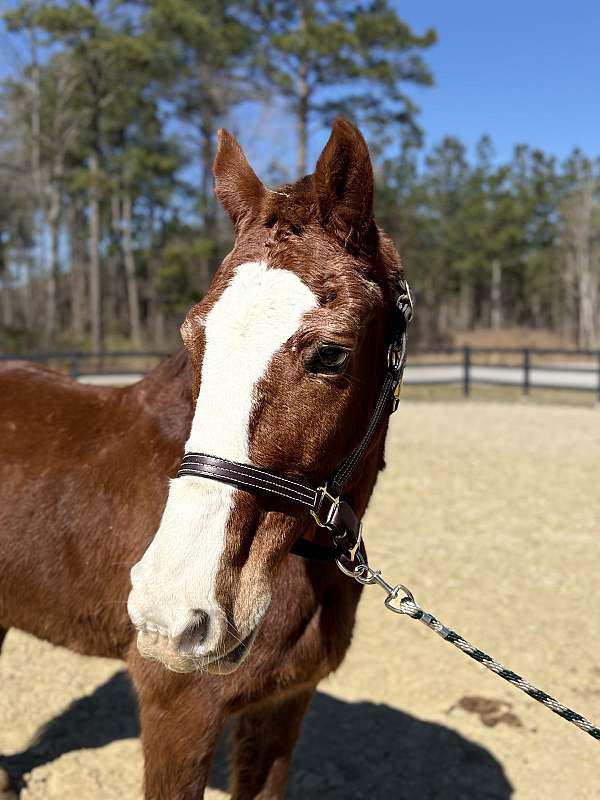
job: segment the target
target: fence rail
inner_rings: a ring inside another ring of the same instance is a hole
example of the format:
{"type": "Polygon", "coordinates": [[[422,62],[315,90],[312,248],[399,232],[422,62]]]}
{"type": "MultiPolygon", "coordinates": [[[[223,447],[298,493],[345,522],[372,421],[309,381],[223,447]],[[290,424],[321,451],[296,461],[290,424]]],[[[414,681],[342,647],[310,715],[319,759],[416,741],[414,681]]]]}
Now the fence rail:
{"type": "Polygon", "coordinates": [[[466,346],[462,348],[441,348],[434,350],[417,350],[412,353],[407,370],[407,383],[420,385],[432,383],[460,384],[464,395],[468,398],[474,385],[496,385],[520,387],[523,394],[527,396],[532,388],[541,389],[594,392],[600,404],[600,350],[573,350],[557,348],[502,348],[466,346]],[[448,356],[448,361],[439,359],[448,356]],[[572,363],[572,359],[577,359],[577,363],[572,363]]]}
{"type": "MultiPolygon", "coordinates": [[[[460,386],[465,397],[469,396],[474,385],[518,386],[526,396],[532,388],[594,392],[600,404],[600,350],[578,350],[542,348],[516,348],[472,347],[466,346],[461,348],[416,349],[411,352],[406,372],[406,383],[412,385],[430,385],[439,384],[460,386]]],[[[157,361],[168,354],[160,351],[109,351],[94,353],[80,351],[23,353],[0,355],[0,361],[28,360],[44,363],[65,371],[74,378],[108,383],[110,378],[118,378],[121,383],[132,382],[149,370],[157,361]]]]}
{"type": "Polygon", "coordinates": [[[130,376],[132,382],[145,373],[161,359],[165,358],[169,353],[162,351],[104,351],[100,352],[72,351],[56,351],[52,352],[36,352],[25,354],[0,354],[0,361],[31,361],[46,364],[67,373],[73,378],[82,379],[116,376],[123,378],[130,376]]]}

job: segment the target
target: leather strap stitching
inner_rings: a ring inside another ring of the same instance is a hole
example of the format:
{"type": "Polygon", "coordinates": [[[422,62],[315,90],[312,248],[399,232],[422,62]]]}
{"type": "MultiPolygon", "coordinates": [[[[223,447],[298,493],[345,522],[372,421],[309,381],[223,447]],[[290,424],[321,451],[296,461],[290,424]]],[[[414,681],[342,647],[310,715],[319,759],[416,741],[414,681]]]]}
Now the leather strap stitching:
{"type": "Polygon", "coordinates": [[[207,454],[201,453],[189,452],[184,454],[182,465],[188,460],[203,464],[207,461],[230,464],[237,467],[241,467],[245,470],[258,473],[262,475],[271,475],[277,480],[289,484],[294,487],[302,487],[309,491],[314,491],[311,487],[299,481],[292,480],[258,467],[248,464],[243,464],[239,462],[233,462],[227,459],[221,458],[207,454]]]}
{"type": "MultiPolygon", "coordinates": [[[[192,466],[183,462],[178,472],[178,477],[186,475],[204,477],[216,480],[224,476],[231,476],[231,481],[240,485],[275,493],[282,497],[304,504],[311,508],[316,508],[318,494],[316,490],[310,490],[297,483],[295,489],[278,484],[278,476],[268,474],[268,481],[266,475],[262,478],[252,475],[248,475],[237,469],[228,468],[219,464],[208,464],[200,462],[193,462],[192,466]]],[[[292,483],[286,479],[285,483],[292,483]]]]}

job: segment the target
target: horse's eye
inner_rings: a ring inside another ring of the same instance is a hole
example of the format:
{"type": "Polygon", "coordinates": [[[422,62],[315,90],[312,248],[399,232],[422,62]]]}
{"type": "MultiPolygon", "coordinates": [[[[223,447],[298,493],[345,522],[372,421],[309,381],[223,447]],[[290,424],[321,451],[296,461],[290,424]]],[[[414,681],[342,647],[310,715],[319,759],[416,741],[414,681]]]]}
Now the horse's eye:
{"type": "Polygon", "coordinates": [[[309,371],[316,374],[323,373],[338,373],[342,371],[346,365],[350,354],[347,349],[334,345],[328,344],[324,344],[319,346],[308,361],[306,366],[309,371]]]}

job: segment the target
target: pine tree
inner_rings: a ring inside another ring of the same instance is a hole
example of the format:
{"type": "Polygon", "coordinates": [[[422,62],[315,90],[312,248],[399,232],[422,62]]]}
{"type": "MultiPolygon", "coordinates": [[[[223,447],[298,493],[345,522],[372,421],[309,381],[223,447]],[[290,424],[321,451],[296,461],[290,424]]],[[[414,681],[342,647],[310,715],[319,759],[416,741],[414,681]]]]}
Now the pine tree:
{"type": "Polygon", "coordinates": [[[212,189],[212,168],[217,127],[223,122],[233,105],[247,98],[252,89],[247,80],[251,46],[254,40],[250,27],[243,20],[243,13],[248,3],[214,0],[145,0],[142,27],[154,42],[165,98],[179,119],[186,125],[197,148],[198,158],[192,158],[192,163],[199,163],[200,171],[198,206],[203,219],[203,233],[206,240],[205,257],[197,267],[203,269],[202,286],[206,289],[218,262],[216,206],[212,189]]]}
{"type": "Polygon", "coordinates": [[[268,0],[257,4],[262,33],[257,51],[257,58],[266,83],[285,99],[287,109],[295,117],[297,132],[297,174],[305,175],[310,124],[328,125],[336,115],[344,115],[370,131],[370,141],[383,143],[401,130],[413,138],[420,134],[416,121],[416,107],[405,92],[406,84],[432,85],[433,79],[419,52],[436,42],[436,33],[431,29],[422,35],[415,34],[386,0],[373,0],[367,3],[336,0],[268,0]]]}

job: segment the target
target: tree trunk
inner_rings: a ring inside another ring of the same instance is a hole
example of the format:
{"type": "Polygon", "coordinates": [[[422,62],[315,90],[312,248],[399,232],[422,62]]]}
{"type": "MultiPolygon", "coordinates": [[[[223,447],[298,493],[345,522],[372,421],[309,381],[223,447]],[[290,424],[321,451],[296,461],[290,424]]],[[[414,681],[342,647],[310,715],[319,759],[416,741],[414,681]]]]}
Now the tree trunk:
{"type": "Polygon", "coordinates": [[[162,307],[158,306],[156,310],[155,329],[155,337],[156,345],[159,350],[164,350],[166,346],[165,321],[164,314],[162,307]]]}
{"type": "Polygon", "coordinates": [[[40,70],[37,60],[37,44],[34,38],[32,42],[33,60],[31,72],[32,78],[31,128],[31,153],[32,173],[34,188],[39,203],[42,195],[42,182],[40,146],[41,138],[40,105],[40,70]]]}
{"type": "Polygon", "coordinates": [[[122,235],[121,239],[126,272],[130,336],[134,345],[141,346],[142,340],[139,297],[139,292],[135,261],[133,252],[132,231],[132,203],[130,191],[125,191],[122,202],[122,235]]]}
{"type": "Polygon", "coordinates": [[[548,317],[544,318],[544,309],[542,303],[542,299],[539,292],[533,291],[526,306],[526,312],[531,319],[534,328],[552,327],[552,323],[548,321],[548,317]],[[527,312],[527,305],[529,308],[529,312],[527,312]]]}
{"type": "Polygon", "coordinates": [[[568,225],[570,236],[570,247],[568,257],[570,262],[569,271],[575,280],[577,307],[577,339],[579,348],[595,348],[597,341],[595,311],[598,289],[598,284],[592,243],[593,235],[593,188],[591,184],[584,185],[572,198],[568,212],[568,225]]]}
{"type": "Polygon", "coordinates": [[[500,259],[493,259],[491,266],[492,271],[491,276],[491,291],[490,298],[491,308],[490,319],[492,329],[498,329],[502,327],[503,320],[502,307],[502,267],[500,259]]]}
{"type": "Polygon", "coordinates": [[[201,174],[201,206],[203,210],[203,233],[209,244],[208,255],[197,268],[201,271],[199,283],[203,294],[210,284],[212,276],[218,265],[217,218],[217,211],[213,189],[213,182],[214,142],[216,131],[216,106],[213,98],[207,89],[211,84],[211,71],[208,64],[200,64],[200,79],[204,97],[200,97],[201,174]]]}
{"type": "MultiPolygon", "coordinates": [[[[309,102],[310,94],[308,79],[308,65],[305,60],[301,60],[299,67],[298,77],[296,89],[297,95],[297,108],[296,117],[298,142],[297,161],[297,177],[300,178],[306,174],[306,169],[308,133],[309,102]]],[[[306,32],[308,11],[306,2],[301,3],[301,18],[300,29],[303,34],[306,32]]]]}
{"type": "Polygon", "coordinates": [[[450,312],[449,303],[447,297],[444,296],[439,299],[437,306],[438,311],[437,316],[437,329],[436,344],[444,344],[450,331],[449,318],[450,320],[450,312]]]}
{"type": "Polygon", "coordinates": [[[84,322],[85,282],[83,268],[83,254],[81,244],[81,231],[83,216],[80,197],[70,199],[67,210],[67,220],[69,243],[69,269],[70,289],[71,335],[77,342],[81,342],[84,335],[84,322]]]}
{"type": "Polygon", "coordinates": [[[201,184],[200,188],[202,205],[204,210],[204,229],[209,237],[213,235],[216,218],[215,207],[213,200],[213,181],[212,170],[214,158],[214,149],[213,140],[215,133],[215,124],[214,117],[209,100],[202,105],[200,126],[201,142],[201,184]]]}
{"type": "Polygon", "coordinates": [[[307,70],[305,64],[301,64],[299,74],[297,90],[298,94],[297,125],[298,144],[297,163],[297,178],[303,177],[307,172],[306,161],[308,134],[308,122],[309,92],[307,80],[307,70]]]}
{"type": "Polygon", "coordinates": [[[90,305],[90,313],[92,348],[93,352],[101,352],[103,341],[101,286],[100,246],[100,205],[98,180],[99,182],[99,159],[98,154],[95,150],[91,152],[89,165],[91,181],[89,196],[89,257],[90,279],[89,283],[90,305]]]}
{"type": "Polygon", "coordinates": [[[0,308],[2,316],[2,324],[8,328],[12,326],[14,321],[13,300],[11,283],[8,269],[6,268],[2,276],[0,290],[0,294],[1,304],[0,308]]]}
{"type": "Polygon", "coordinates": [[[164,317],[157,288],[158,277],[160,269],[160,261],[157,255],[153,255],[150,261],[149,267],[150,271],[148,289],[149,306],[148,313],[148,327],[154,346],[161,351],[165,348],[165,334],[164,317]]]}
{"type": "Polygon", "coordinates": [[[577,318],[577,310],[576,281],[574,258],[572,250],[569,246],[566,253],[566,268],[563,274],[562,323],[561,329],[563,337],[576,342],[578,338],[578,334],[576,322],[577,318]]]}
{"type": "Polygon", "coordinates": [[[35,274],[34,255],[31,251],[24,254],[23,258],[25,283],[23,293],[24,315],[26,326],[29,331],[33,331],[35,322],[34,278],[35,274]]]}
{"type": "Polygon", "coordinates": [[[473,293],[470,275],[466,272],[461,275],[460,283],[459,316],[459,325],[461,329],[466,330],[470,329],[472,325],[473,313],[473,293]]]}
{"type": "Polygon", "coordinates": [[[46,344],[51,346],[55,343],[58,331],[58,295],[59,273],[59,243],[61,208],[61,198],[60,177],[56,174],[48,187],[48,212],[47,216],[50,233],[50,261],[47,280],[46,305],[46,323],[45,336],[46,344]]]}
{"type": "Polygon", "coordinates": [[[111,215],[110,226],[110,245],[107,250],[104,267],[103,318],[107,325],[107,329],[114,333],[128,328],[127,301],[124,295],[125,289],[125,282],[120,280],[124,275],[122,260],[120,196],[114,190],[110,199],[110,211],[111,215]],[[120,309],[124,310],[122,315],[120,309]]]}
{"type": "MultiPolygon", "coordinates": [[[[36,33],[32,33],[31,43],[32,57],[31,79],[32,83],[31,100],[31,145],[30,152],[34,201],[34,207],[31,219],[32,223],[32,240],[38,243],[40,235],[40,216],[43,206],[43,186],[41,162],[41,125],[40,102],[40,69],[38,61],[36,33]]],[[[31,324],[30,330],[38,326],[37,320],[39,319],[37,305],[33,283],[34,272],[39,275],[42,267],[35,248],[30,265],[30,277],[28,312],[30,314],[31,324]]],[[[39,309],[42,320],[47,312],[46,304],[44,301],[44,307],[39,309]]],[[[40,334],[44,335],[43,329],[40,334]]]]}
{"type": "Polygon", "coordinates": [[[582,348],[593,349],[597,348],[598,340],[596,326],[594,302],[595,293],[594,286],[594,282],[590,271],[586,271],[581,274],[579,278],[579,346],[582,348]]]}

